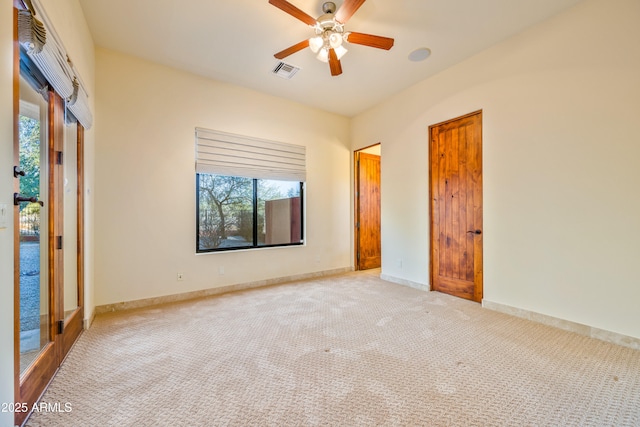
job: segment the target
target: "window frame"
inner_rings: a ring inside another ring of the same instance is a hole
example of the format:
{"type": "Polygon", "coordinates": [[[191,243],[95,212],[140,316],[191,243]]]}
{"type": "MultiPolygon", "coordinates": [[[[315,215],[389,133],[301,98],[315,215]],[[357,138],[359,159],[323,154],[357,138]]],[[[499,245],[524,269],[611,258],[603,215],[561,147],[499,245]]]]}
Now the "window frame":
{"type": "Polygon", "coordinates": [[[258,187],[258,181],[270,181],[275,179],[253,178],[249,178],[252,182],[252,206],[253,210],[252,215],[253,220],[252,229],[252,240],[251,245],[245,246],[230,247],[203,249],[200,248],[200,175],[207,175],[230,176],[232,175],[200,173],[196,172],[196,179],[195,183],[196,195],[196,254],[217,253],[221,252],[255,250],[281,247],[304,246],[306,243],[304,229],[305,231],[305,198],[304,191],[307,184],[303,181],[287,181],[290,182],[299,182],[300,214],[300,241],[296,242],[273,244],[260,244],[258,236],[258,218],[259,214],[258,187]]]}

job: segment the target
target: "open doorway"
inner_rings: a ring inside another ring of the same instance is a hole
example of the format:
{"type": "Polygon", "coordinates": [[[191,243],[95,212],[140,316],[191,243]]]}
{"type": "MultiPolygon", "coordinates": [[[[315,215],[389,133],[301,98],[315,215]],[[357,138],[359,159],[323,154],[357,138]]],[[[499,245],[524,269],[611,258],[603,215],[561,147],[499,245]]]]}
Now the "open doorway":
{"type": "Polygon", "coordinates": [[[355,270],[363,270],[381,267],[381,213],[380,209],[381,195],[381,145],[377,144],[355,152],[355,222],[354,226],[355,256],[355,270]]]}

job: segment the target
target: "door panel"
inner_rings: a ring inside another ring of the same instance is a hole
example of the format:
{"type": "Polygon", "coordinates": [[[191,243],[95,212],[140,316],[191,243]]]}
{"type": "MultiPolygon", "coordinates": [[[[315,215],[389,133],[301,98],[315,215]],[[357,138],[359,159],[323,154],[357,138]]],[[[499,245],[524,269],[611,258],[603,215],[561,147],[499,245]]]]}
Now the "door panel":
{"type": "MultiPolygon", "coordinates": [[[[28,81],[17,69],[14,100],[15,139],[14,144],[15,176],[14,187],[14,255],[15,323],[14,328],[15,358],[15,401],[32,409],[82,330],[83,312],[83,200],[83,129],[81,125],[65,124],[65,104],[63,99],[52,91],[34,89],[35,79],[28,81]]],[[[15,423],[20,426],[29,414],[24,412],[15,412],[15,423]]]]}
{"type": "Polygon", "coordinates": [[[356,156],[356,173],[357,199],[356,203],[357,215],[356,237],[357,247],[357,264],[358,270],[377,268],[381,266],[380,204],[381,200],[380,193],[380,156],[373,154],[358,152],[356,156]]]}
{"type": "Polygon", "coordinates": [[[78,304],[77,273],[77,255],[76,257],[78,242],[77,212],[78,198],[77,183],[78,179],[77,166],[77,125],[75,123],[65,126],[63,170],[64,170],[63,185],[63,207],[64,211],[63,232],[64,239],[63,243],[64,255],[64,287],[63,291],[64,299],[64,305],[63,309],[65,321],[77,308],[78,304]]]}
{"type": "Polygon", "coordinates": [[[38,357],[51,341],[50,328],[49,279],[48,270],[48,182],[48,102],[27,83],[22,78],[20,83],[21,97],[19,103],[18,134],[18,145],[19,171],[15,174],[20,177],[18,188],[19,197],[32,198],[41,202],[20,201],[16,204],[18,223],[18,269],[19,291],[21,295],[19,316],[20,372],[24,373],[27,369],[38,357]]]}
{"type": "Polygon", "coordinates": [[[64,171],[63,188],[63,209],[64,213],[63,230],[63,274],[60,319],[64,321],[62,351],[63,358],[83,330],[84,308],[83,310],[84,290],[84,247],[83,243],[84,217],[84,170],[83,166],[84,152],[84,134],[82,126],[76,123],[70,123],[65,126],[65,140],[63,150],[63,163],[62,167],[64,171]]]}
{"type": "Polygon", "coordinates": [[[482,298],[482,225],[482,113],[479,112],[430,127],[430,157],[431,271],[432,289],[475,301],[480,302],[482,298]]]}
{"type": "MultiPolygon", "coordinates": [[[[15,332],[16,350],[16,401],[27,403],[29,408],[37,400],[60,364],[53,319],[55,314],[54,298],[53,264],[51,259],[52,205],[53,196],[51,177],[51,117],[56,104],[51,93],[45,91],[43,96],[20,77],[16,117],[18,131],[14,143],[14,149],[17,154],[18,162],[14,175],[15,179],[14,209],[17,225],[14,230],[15,251],[14,270],[16,308],[15,332]],[[29,202],[21,201],[32,198],[29,202]]],[[[27,414],[16,412],[16,423],[20,423],[27,414]]]]}

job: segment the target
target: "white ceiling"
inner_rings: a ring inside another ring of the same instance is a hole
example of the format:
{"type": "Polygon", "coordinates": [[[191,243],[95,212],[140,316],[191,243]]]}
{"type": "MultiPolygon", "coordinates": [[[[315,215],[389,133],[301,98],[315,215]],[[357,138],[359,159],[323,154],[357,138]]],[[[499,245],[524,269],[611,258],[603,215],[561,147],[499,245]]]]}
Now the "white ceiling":
{"type": "MultiPolygon", "coordinates": [[[[129,54],[155,62],[295,101],[346,116],[353,116],[373,106],[397,92],[465,59],[494,44],[581,1],[573,0],[367,0],[345,26],[346,31],[355,31],[395,38],[395,46],[389,51],[358,45],[345,44],[349,51],[342,59],[343,75],[331,77],[328,65],[317,60],[308,48],[285,58],[286,62],[302,68],[290,81],[276,76],[270,72],[278,62],[273,54],[312,36],[314,32],[305,24],[263,0],[191,0],[187,2],[172,0],[79,0],[96,45],[129,54]],[[412,62],[407,59],[410,52],[421,47],[431,48],[432,55],[424,62],[412,62]]],[[[322,0],[289,0],[292,4],[314,17],[321,15],[322,0]]],[[[344,0],[335,0],[339,8],[344,0]]]]}

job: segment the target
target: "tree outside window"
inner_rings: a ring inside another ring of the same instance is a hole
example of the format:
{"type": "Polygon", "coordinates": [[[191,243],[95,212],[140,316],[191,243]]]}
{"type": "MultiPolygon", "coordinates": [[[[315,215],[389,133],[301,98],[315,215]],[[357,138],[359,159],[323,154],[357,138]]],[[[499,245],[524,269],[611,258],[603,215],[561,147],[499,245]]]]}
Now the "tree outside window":
{"type": "Polygon", "coordinates": [[[271,246],[302,244],[302,182],[257,179],[209,174],[197,174],[198,204],[198,220],[197,251],[201,252],[271,246]]]}

